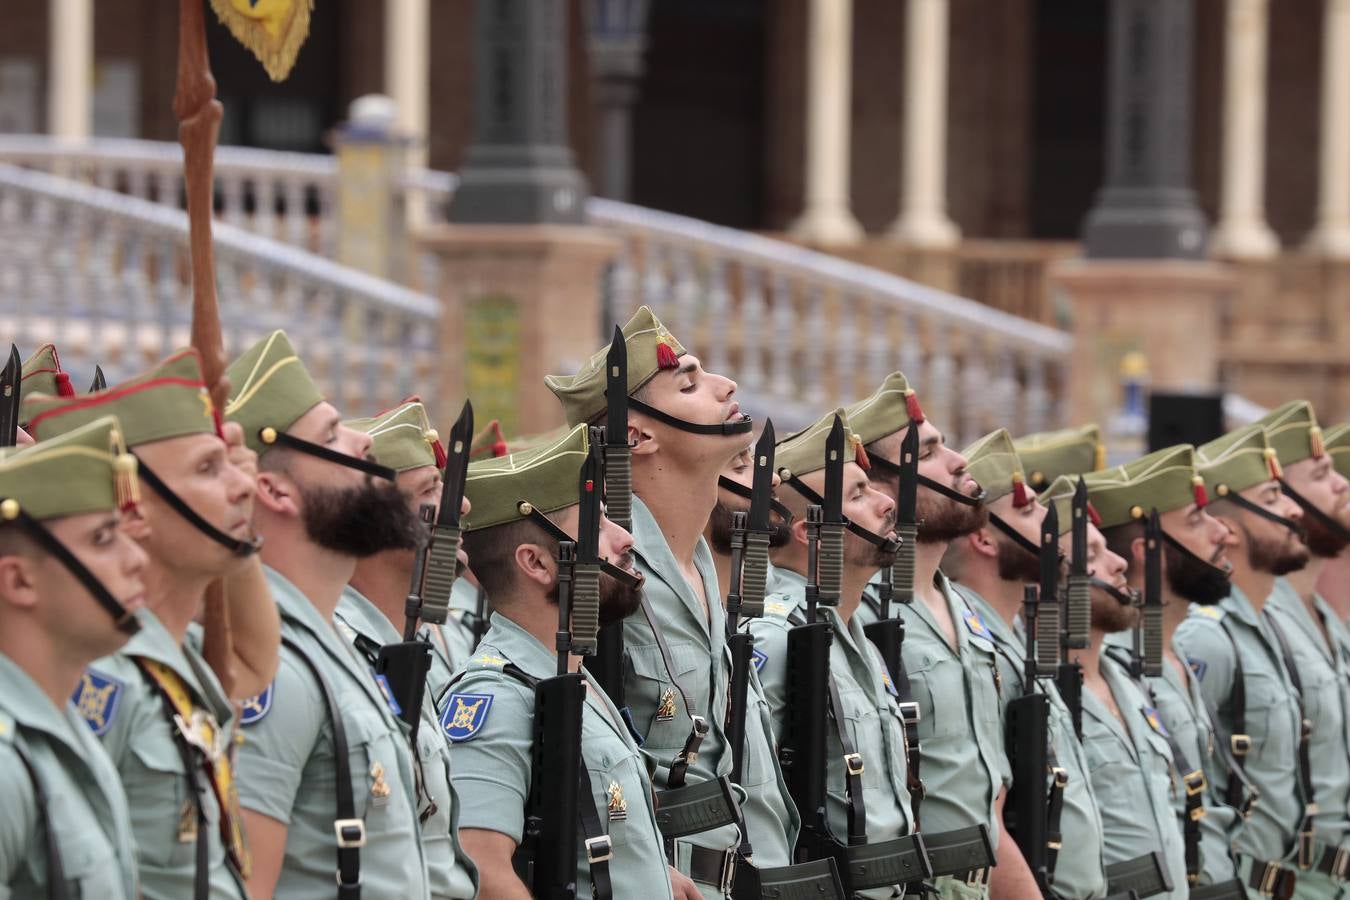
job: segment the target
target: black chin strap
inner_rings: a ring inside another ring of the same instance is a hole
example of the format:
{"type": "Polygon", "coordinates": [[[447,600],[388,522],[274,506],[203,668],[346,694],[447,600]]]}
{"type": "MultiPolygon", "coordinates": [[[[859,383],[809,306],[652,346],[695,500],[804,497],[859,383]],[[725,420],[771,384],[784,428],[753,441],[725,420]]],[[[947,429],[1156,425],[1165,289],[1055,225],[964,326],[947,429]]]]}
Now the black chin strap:
{"type": "Polygon", "coordinates": [[[1231,577],[1231,570],[1220,567],[1211,562],[1200,557],[1172,536],[1169,532],[1160,529],[1161,535],[1166,543],[1184,556],[1197,563],[1207,566],[1226,577],[1231,577]]]}
{"type": "MultiPolygon", "coordinates": [[[[1275,513],[1233,491],[1226,489],[1226,486],[1219,486],[1219,499],[1231,502],[1246,511],[1268,520],[1289,530],[1302,539],[1304,535],[1304,529],[1300,523],[1275,513]]],[[[1298,504],[1303,507],[1303,502],[1298,504]]]]}
{"type": "MultiPolygon", "coordinates": [[[[897,552],[902,542],[897,538],[893,539],[882,536],[860,526],[845,517],[842,524],[852,533],[872,545],[882,549],[887,552],[897,552]]],[[[795,475],[784,477],[783,483],[789,486],[810,503],[816,505],[824,506],[824,499],[816,492],[805,484],[795,475]]]]}
{"type": "Polygon", "coordinates": [[[14,521],[18,524],[49,553],[57,558],[91,595],[93,599],[109,613],[119,630],[129,635],[134,635],[140,630],[140,624],[136,617],[111,595],[106,588],[78,558],[38,520],[20,510],[14,521]]]}
{"type": "Polygon", "coordinates": [[[138,465],[137,469],[140,480],[150,486],[177,514],[200,532],[227,549],[236,556],[248,556],[258,551],[263,544],[260,537],[250,541],[237,540],[214,526],[195,511],[175,493],[138,457],[138,465]]]}
{"type": "Polygon", "coordinates": [[[1319,508],[1289,485],[1285,479],[1281,478],[1279,482],[1282,492],[1296,503],[1302,510],[1305,516],[1317,520],[1321,526],[1336,536],[1344,542],[1350,543],[1350,530],[1319,508]]]}
{"type": "Polygon", "coordinates": [[[328,462],[348,467],[372,476],[395,482],[396,474],[394,469],[374,462],[334,451],[322,446],[270,428],[261,429],[259,436],[263,443],[284,446],[313,456],[328,462]]]}
{"type": "Polygon", "coordinates": [[[1033,556],[1039,559],[1040,549],[1037,544],[1031,541],[1017,531],[1001,517],[991,513],[988,521],[1007,537],[1013,541],[1013,543],[1033,556]]]}
{"type": "Polygon", "coordinates": [[[675,417],[630,396],[627,400],[628,407],[651,417],[665,424],[688,433],[703,435],[719,435],[723,436],[749,434],[753,429],[753,420],[748,416],[743,416],[739,421],[708,425],[695,424],[675,417]]]}
{"type": "MultiPolygon", "coordinates": [[[[916,473],[916,479],[918,484],[953,501],[968,507],[977,507],[985,501],[988,493],[982,488],[975,496],[964,494],[950,487],[921,474],[916,473]]],[[[877,455],[869,455],[869,461],[872,466],[880,469],[888,474],[904,477],[903,471],[900,465],[877,455]]]]}
{"type": "Polygon", "coordinates": [[[1114,599],[1123,606],[1141,606],[1141,598],[1138,592],[1131,589],[1123,591],[1111,584],[1100,579],[1094,577],[1089,579],[1091,586],[1102,591],[1114,599]]]}
{"type": "MultiPolygon", "coordinates": [[[[637,588],[645,581],[642,576],[633,574],[605,560],[601,560],[599,564],[600,570],[629,588],[637,588]]],[[[560,528],[543,514],[531,506],[528,518],[559,542],[575,542],[576,539],[568,535],[560,528]]]]}
{"type": "MultiPolygon", "coordinates": [[[[725,476],[719,476],[718,486],[746,500],[753,500],[753,493],[752,489],[730,479],[725,476]]],[[[791,510],[778,500],[770,498],[770,508],[782,518],[785,524],[791,524],[795,517],[791,510]]]]}

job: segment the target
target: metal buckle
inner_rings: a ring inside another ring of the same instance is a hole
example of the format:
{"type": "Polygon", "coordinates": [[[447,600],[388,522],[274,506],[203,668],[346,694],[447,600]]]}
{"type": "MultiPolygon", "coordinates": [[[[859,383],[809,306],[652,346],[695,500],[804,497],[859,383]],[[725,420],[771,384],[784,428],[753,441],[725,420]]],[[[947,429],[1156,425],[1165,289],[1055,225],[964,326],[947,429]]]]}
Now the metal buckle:
{"type": "Polygon", "coordinates": [[[1314,833],[1309,830],[1300,832],[1298,836],[1297,864],[1300,871],[1308,871],[1314,863],[1314,833]]]}
{"type": "Polygon", "coordinates": [[[1350,846],[1341,845],[1336,850],[1333,858],[1331,876],[1338,881],[1344,881],[1350,873],[1350,846]]]}
{"type": "Polygon", "coordinates": [[[902,719],[906,725],[917,725],[921,717],[920,708],[918,702],[913,701],[897,703],[897,709],[902,719]]]}
{"type": "Polygon", "coordinates": [[[608,835],[601,835],[596,837],[587,839],[584,843],[588,863],[593,864],[610,861],[613,857],[612,843],[608,835]]]}
{"type": "Polygon", "coordinates": [[[1281,891],[1286,877],[1293,874],[1285,870],[1278,862],[1273,861],[1263,863],[1264,868],[1257,891],[1263,896],[1280,896],[1277,892],[1281,891]]]}
{"type": "Polygon", "coordinates": [[[1069,779],[1069,775],[1068,770],[1062,767],[1056,766],[1051,769],[1054,781],[1056,787],[1062,790],[1067,786],[1069,779]]]}
{"type": "Polygon", "coordinates": [[[736,850],[728,850],[725,854],[723,866],[722,881],[720,887],[722,894],[730,896],[735,879],[736,869],[736,850]]]}
{"type": "Polygon", "coordinates": [[[1233,754],[1238,757],[1245,757],[1250,751],[1252,745],[1252,741],[1250,735],[1245,733],[1236,733],[1230,736],[1230,747],[1233,754]]]}
{"type": "Polygon", "coordinates": [[[699,715],[691,715],[691,731],[701,739],[705,737],[709,732],[709,725],[706,719],[699,715]]]}
{"type": "Polygon", "coordinates": [[[358,849],[365,846],[366,840],[366,831],[364,821],[358,818],[336,819],[333,824],[337,845],[340,849],[358,849]]]}
{"type": "Polygon", "coordinates": [[[1203,793],[1207,786],[1205,775],[1202,770],[1196,770],[1182,776],[1185,784],[1187,797],[1193,796],[1203,793]]]}
{"type": "Polygon", "coordinates": [[[864,760],[860,753],[855,752],[843,755],[847,773],[852,776],[860,776],[864,771],[864,760]]]}
{"type": "Polygon", "coordinates": [[[968,871],[963,881],[968,887],[975,888],[983,887],[988,882],[988,878],[990,871],[988,867],[968,871]]]}

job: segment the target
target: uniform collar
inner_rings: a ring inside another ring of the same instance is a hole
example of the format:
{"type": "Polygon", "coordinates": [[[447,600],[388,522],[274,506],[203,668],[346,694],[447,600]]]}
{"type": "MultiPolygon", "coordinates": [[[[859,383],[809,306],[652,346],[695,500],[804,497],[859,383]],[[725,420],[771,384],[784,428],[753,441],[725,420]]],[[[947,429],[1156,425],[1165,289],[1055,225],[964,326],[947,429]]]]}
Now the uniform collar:
{"type": "Polygon", "coordinates": [[[1222,607],[1224,611],[1252,628],[1259,628],[1260,624],[1256,612],[1247,596],[1234,584],[1231,588],[1229,595],[1221,600],[1218,605],[1222,607]]]}
{"type": "Polygon", "coordinates": [[[721,627],[717,624],[716,611],[723,608],[714,562],[705,540],[700,537],[695,549],[694,560],[696,570],[702,578],[711,616],[705,616],[701,605],[691,590],[658,524],[639,496],[632,497],[632,518],[635,555],[671,590],[678,596],[696,620],[707,630],[720,631],[721,627]]]}
{"type": "Polygon", "coordinates": [[[195,667],[188,661],[186,647],[178,643],[162,622],[151,610],[144,608],[136,612],[141,628],[119,652],[119,656],[144,658],[166,666],[179,676],[196,695],[199,701],[209,701],[216,707],[223,698],[223,692],[209,692],[198,677],[195,667]]]}
{"type": "MultiPolygon", "coordinates": [[[[69,746],[82,750],[75,724],[67,713],[69,705],[64,708],[56,708],[30,675],[4,654],[0,654],[0,684],[5,687],[0,693],[0,708],[13,717],[16,723],[26,728],[41,731],[58,739],[69,746]]],[[[78,727],[88,729],[80,722],[78,727]]]]}
{"type": "Polygon", "coordinates": [[[402,636],[377,606],[351,585],[347,585],[342,592],[335,614],[355,631],[382,644],[402,642],[402,636]]]}

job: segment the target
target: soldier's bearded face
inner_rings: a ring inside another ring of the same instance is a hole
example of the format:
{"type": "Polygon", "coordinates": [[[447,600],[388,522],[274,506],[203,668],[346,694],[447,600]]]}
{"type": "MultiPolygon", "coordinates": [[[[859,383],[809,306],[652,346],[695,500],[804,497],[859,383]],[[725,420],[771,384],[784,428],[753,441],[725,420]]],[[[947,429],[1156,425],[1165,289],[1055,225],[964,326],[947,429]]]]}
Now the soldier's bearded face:
{"type": "Polygon", "coordinates": [[[1037,583],[1040,578],[1040,562],[1038,558],[1000,534],[995,538],[997,549],[997,567],[998,577],[1004,581],[1020,583],[1037,583]]]}
{"type": "Polygon", "coordinates": [[[1162,545],[1164,572],[1168,585],[1174,593],[1190,602],[1205,605],[1216,604],[1231,592],[1231,581],[1226,571],[1191,554],[1184,554],[1165,540],[1162,545]]]}
{"type": "MultiPolygon", "coordinates": [[[[1330,456],[1324,454],[1319,458],[1310,458],[1287,466],[1284,471],[1285,479],[1289,485],[1319,510],[1334,520],[1344,529],[1350,529],[1350,482],[1333,468],[1330,456]]],[[[1305,514],[1302,524],[1307,532],[1305,540],[1312,555],[1321,558],[1335,558],[1347,545],[1344,537],[1326,526],[1315,516],[1305,514]]]]}
{"type": "Polygon", "coordinates": [[[1091,609],[1092,627],[1108,633],[1123,631],[1134,627],[1141,612],[1137,608],[1123,604],[1114,598],[1094,588],[1091,592],[1091,609]]]}
{"type": "Polygon", "coordinates": [[[1263,520],[1260,525],[1250,526],[1244,522],[1239,524],[1247,543],[1249,562],[1255,570],[1281,576],[1304,568],[1310,559],[1309,549],[1297,535],[1282,526],[1263,520]]]}
{"type": "Polygon", "coordinates": [[[395,483],[366,476],[361,484],[347,487],[317,486],[301,487],[302,516],[308,537],[316,544],[348,557],[365,558],[387,550],[415,548],[418,537],[418,520],[409,508],[408,501],[395,483]]]}
{"type": "MultiPolygon", "coordinates": [[[[918,539],[919,543],[948,543],[958,538],[972,533],[985,526],[988,520],[988,508],[982,503],[974,507],[964,505],[925,489],[920,486],[916,502],[916,517],[919,522],[918,539]]],[[[959,489],[961,482],[969,481],[964,474],[953,480],[951,486],[959,489]]]]}

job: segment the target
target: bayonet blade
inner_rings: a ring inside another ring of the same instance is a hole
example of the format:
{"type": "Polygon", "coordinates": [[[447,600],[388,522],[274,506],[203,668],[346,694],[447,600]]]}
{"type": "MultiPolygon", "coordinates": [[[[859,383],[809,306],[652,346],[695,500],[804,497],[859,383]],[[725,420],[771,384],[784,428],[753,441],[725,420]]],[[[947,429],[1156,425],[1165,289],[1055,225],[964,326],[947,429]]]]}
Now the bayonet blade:
{"type": "Polygon", "coordinates": [[[451,430],[446,450],[447,460],[443,473],[443,488],[437,519],[437,526],[459,526],[461,505],[469,461],[469,451],[472,439],[474,418],[471,402],[466,401],[459,417],[451,430]]]}
{"type": "Polygon", "coordinates": [[[1074,491],[1072,502],[1072,525],[1071,546],[1072,553],[1070,573],[1074,575],[1087,576],[1087,536],[1088,514],[1088,493],[1084,478],[1080,477],[1074,491]]]}
{"type": "MultiPolygon", "coordinates": [[[[599,448],[592,443],[580,471],[579,482],[579,511],[576,561],[580,565],[599,564],[599,540],[602,488],[602,465],[599,459],[599,448]]],[[[598,429],[593,429],[591,433],[593,437],[598,429]]]]}
{"type": "Polygon", "coordinates": [[[16,446],[20,411],[20,391],[22,372],[22,364],[17,347],[12,344],[9,358],[0,376],[0,446],[11,447],[16,446]]]}
{"type": "Polygon", "coordinates": [[[826,443],[826,460],[822,510],[824,524],[843,524],[842,506],[845,437],[845,431],[841,418],[836,415],[826,443]]]}
{"type": "Polygon", "coordinates": [[[900,459],[900,480],[897,498],[897,523],[903,525],[916,524],[916,509],[918,484],[919,428],[917,424],[911,423],[901,444],[900,459]]]}
{"type": "Polygon", "coordinates": [[[817,561],[817,580],[820,604],[834,606],[839,603],[842,580],[844,519],[842,512],[843,472],[845,464],[844,451],[846,440],[842,419],[836,414],[826,444],[825,479],[821,509],[820,544],[817,561]]]}
{"type": "Polygon", "coordinates": [[[755,617],[762,615],[767,584],[769,540],[771,536],[770,513],[773,485],[776,435],[771,419],[765,421],[764,429],[754,448],[753,475],[750,509],[748,515],[741,569],[740,616],[755,617]]]}
{"type": "Polygon", "coordinates": [[[598,444],[598,427],[589,432],[591,442],[585,459],[580,469],[578,486],[579,506],[576,552],[572,567],[572,580],[570,620],[571,628],[571,653],[584,656],[594,655],[598,648],[600,593],[599,535],[601,524],[601,506],[603,475],[602,450],[598,444]]]}
{"type": "Polygon", "coordinates": [[[774,476],[775,440],[775,432],[771,419],[766,421],[762,434],[754,447],[752,494],[747,526],[747,530],[768,532],[770,528],[769,516],[772,498],[772,480],[774,476]]]}
{"type": "Polygon", "coordinates": [[[446,449],[447,460],[443,473],[443,486],[440,504],[427,555],[427,571],[423,593],[422,620],[434,625],[444,624],[447,617],[451,594],[458,572],[458,553],[462,539],[460,513],[469,462],[469,453],[473,432],[473,413],[471,403],[466,401],[460,416],[451,431],[446,449]]]}
{"type": "Polygon", "coordinates": [[[1042,524],[1040,539],[1040,573],[1038,616],[1036,632],[1037,664],[1043,674],[1052,674],[1061,663],[1059,576],[1060,563],[1058,549],[1059,524],[1056,506],[1052,502],[1048,507],[1046,516],[1042,524]]]}
{"type": "Polygon", "coordinates": [[[91,393],[107,389],[107,382],[103,371],[100,366],[96,363],[94,378],[89,391],[91,393]]]}
{"type": "Polygon", "coordinates": [[[605,438],[603,453],[604,462],[605,495],[608,518],[627,530],[632,529],[631,500],[631,449],[628,442],[627,363],[626,343],[621,328],[616,325],[606,360],[606,400],[607,404],[605,438]]]}
{"type": "Polygon", "coordinates": [[[1142,668],[1144,676],[1157,677],[1162,676],[1163,645],[1162,624],[1161,528],[1157,509],[1152,509],[1145,528],[1145,580],[1142,616],[1143,642],[1142,668]]]}
{"type": "Polygon", "coordinates": [[[1087,565],[1088,493],[1084,478],[1080,477],[1073,494],[1071,506],[1071,556],[1069,572],[1066,608],[1066,646],[1073,649],[1084,649],[1089,645],[1091,612],[1091,591],[1087,565]]]}

